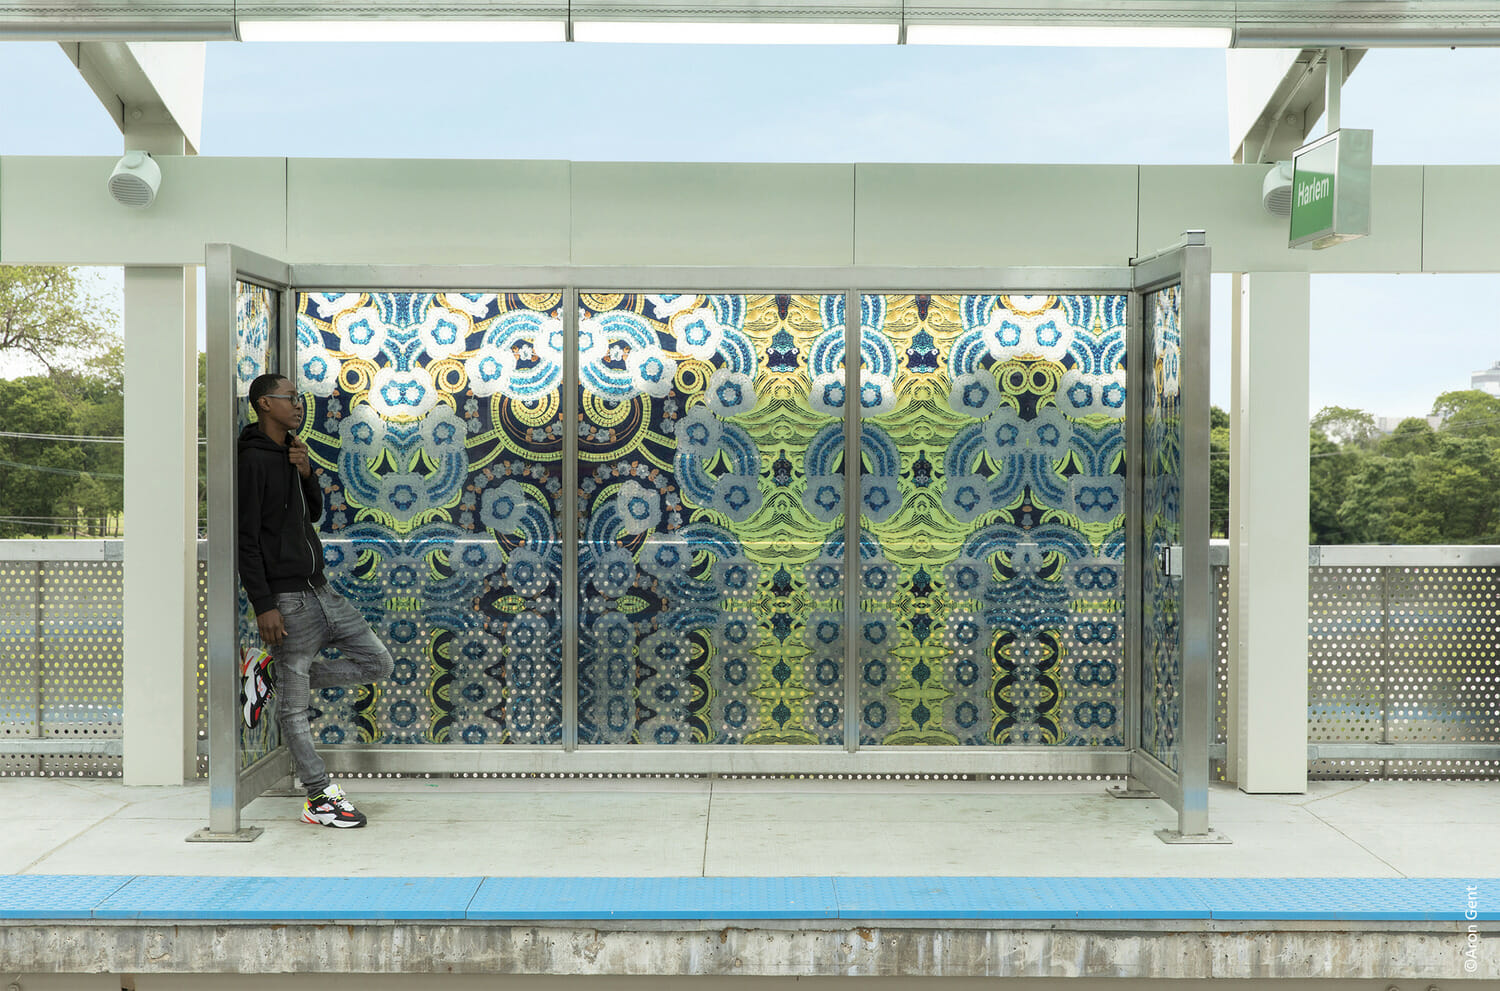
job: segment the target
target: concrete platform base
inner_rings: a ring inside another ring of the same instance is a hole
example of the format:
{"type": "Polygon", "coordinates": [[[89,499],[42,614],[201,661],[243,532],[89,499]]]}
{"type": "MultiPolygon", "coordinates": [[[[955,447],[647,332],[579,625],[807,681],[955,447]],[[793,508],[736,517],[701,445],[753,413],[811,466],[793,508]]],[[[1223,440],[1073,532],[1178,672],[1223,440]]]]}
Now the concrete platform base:
{"type": "Polygon", "coordinates": [[[1168,923],[1077,922],[1008,928],[994,925],[838,926],[811,920],[774,926],[759,923],[706,927],[689,923],[566,925],[404,924],[12,924],[0,931],[0,960],[8,973],[35,974],[485,974],[489,975],[1038,978],[1193,979],[1480,979],[1500,974],[1500,927],[1492,926],[1473,944],[1465,924],[1446,923],[1305,925],[1287,921],[1274,925],[1175,921],[1168,923]]]}

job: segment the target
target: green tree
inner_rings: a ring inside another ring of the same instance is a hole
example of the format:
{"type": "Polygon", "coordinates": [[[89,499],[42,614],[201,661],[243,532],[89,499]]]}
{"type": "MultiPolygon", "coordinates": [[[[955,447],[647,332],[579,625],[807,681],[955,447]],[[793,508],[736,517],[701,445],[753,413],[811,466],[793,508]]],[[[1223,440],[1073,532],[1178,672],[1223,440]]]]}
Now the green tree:
{"type": "Polygon", "coordinates": [[[86,502],[98,516],[118,511],[122,503],[122,445],[89,443],[68,439],[70,435],[93,434],[97,426],[118,423],[124,407],[120,393],[99,383],[88,385],[85,376],[69,381],[70,390],[59,387],[57,376],[35,376],[0,381],[0,422],[8,434],[24,435],[0,437],[0,514],[0,533],[7,537],[56,535],[73,528],[79,505],[86,502]]]}
{"type": "Polygon", "coordinates": [[[123,509],[123,445],[75,438],[120,437],[123,432],[123,350],[117,314],[98,300],[98,286],[79,269],[30,266],[0,266],[0,357],[35,369],[38,373],[0,382],[0,430],[19,435],[0,438],[0,536],[50,536],[68,533],[101,533],[108,519],[123,509]]]}
{"type": "Polygon", "coordinates": [[[1311,426],[1330,440],[1339,444],[1351,443],[1362,444],[1368,443],[1377,434],[1374,417],[1364,410],[1335,406],[1322,408],[1312,419],[1311,426]]]}
{"type": "Polygon", "coordinates": [[[1346,496],[1339,510],[1339,519],[1348,529],[1354,543],[1414,544],[1438,542],[1440,532],[1436,515],[1413,497],[1422,474],[1417,454],[1398,458],[1372,457],[1360,466],[1360,470],[1350,478],[1346,496]]]}
{"type": "Polygon", "coordinates": [[[1226,411],[1212,405],[1210,424],[1210,535],[1217,538],[1228,537],[1229,523],[1230,420],[1226,411]]]}
{"type": "Polygon", "coordinates": [[[80,476],[53,504],[54,513],[65,522],[70,514],[74,521],[69,534],[76,537],[107,536],[110,530],[109,523],[111,516],[119,511],[120,485],[110,485],[111,479],[101,479],[87,473],[80,476]]]}
{"type": "Polygon", "coordinates": [[[1352,479],[1360,474],[1370,456],[1355,444],[1337,444],[1320,430],[1310,429],[1309,450],[1309,542],[1315,544],[1340,544],[1357,542],[1357,538],[1340,511],[1348,496],[1352,479]]]}
{"type": "Polygon", "coordinates": [[[1442,418],[1441,430],[1446,433],[1455,433],[1467,436],[1500,439],[1500,398],[1480,390],[1449,391],[1438,396],[1432,407],[1432,414],[1442,418]]]}
{"type": "Polygon", "coordinates": [[[1443,431],[1434,450],[1421,460],[1423,475],[1418,497],[1438,515],[1441,543],[1481,543],[1494,532],[1496,524],[1495,494],[1500,483],[1500,461],[1496,457],[1496,444],[1489,437],[1451,436],[1443,431]]]}
{"type": "MultiPolygon", "coordinates": [[[[1500,483],[1500,450],[1491,438],[1454,435],[1438,432],[1423,446],[1413,443],[1391,444],[1391,454],[1369,455],[1352,475],[1338,512],[1338,523],[1346,529],[1350,543],[1449,544],[1494,543],[1500,538],[1500,517],[1493,497],[1500,483]]],[[[1414,426],[1406,432],[1419,440],[1422,435],[1414,426]]]]}
{"type": "Polygon", "coordinates": [[[1437,435],[1425,419],[1412,417],[1402,420],[1392,433],[1379,439],[1375,449],[1382,455],[1388,457],[1400,457],[1410,454],[1423,455],[1431,452],[1437,441],[1437,435]]]}
{"type": "Polygon", "coordinates": [[[98,287],[77,268],[0,265],[0,356],[25,357],[48,372],[61,368],[82,369],[110,343],[118,341],[118,316],[98,300],[98,287]]]}

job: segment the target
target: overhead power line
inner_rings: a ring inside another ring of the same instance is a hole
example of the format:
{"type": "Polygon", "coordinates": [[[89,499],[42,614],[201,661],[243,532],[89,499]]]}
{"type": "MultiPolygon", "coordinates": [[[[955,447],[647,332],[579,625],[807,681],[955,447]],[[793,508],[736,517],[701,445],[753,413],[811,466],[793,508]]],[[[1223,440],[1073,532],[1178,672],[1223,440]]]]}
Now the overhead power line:
{"type": "Polygon", "coordinates": [[[123,479],[123,474],[101,472],[88,472],[71,469],[57,468],[19,463],[0,459],[0,465],[15,468],[25,469],[54,474],[77,477],[85,475],[98,478],[123,479]]]}
{"type": "MultiPolygon", "coordinates": [[[[0,430],[0,438],[9,438],[15,441],[57,441],[63,444],[124,444],[124,436],[106,436],[93,433],[22,433],[15,430],[0,430]]],[[[198,445],[207,444],[209,438],[198,438],[198,445]]]]}
{"type": "Polygon", "coordinates": [[[78,513],[73,515],[30,516],[22,515],[12,515],[0,516],[0,519],[11,522],[22,521],[67,521],[79,519],[78,513]]]}
{"type": "Polygon", "coordinates": [[[85,443],[89,442],[98,443],[123,444],[124,438],[120,436],[96,435],[69,435],[0,431],[0,437],[30,440],[44,440],[85,443]]]}
{"type": "MultiPolygon", "coordinates": [[[[97,443],[124,444],[124,437],[109,435],[71,435],[0,431],[0,438],[64,442],[71,443],[97,443]]],[[[199,437],[198,442],[201,446],[207,443],[206,438],[199,437]]]]}
{"type": "Polygon", "coordinates": [[[73,523],[59,523],[39,522],[22,518],[16,518],[0,516],[0,526],[8,526],[21,529],[48,528],[63,531],[83,529],[90,521],[100,519],[97,517],[81,517],[73,523]]]}

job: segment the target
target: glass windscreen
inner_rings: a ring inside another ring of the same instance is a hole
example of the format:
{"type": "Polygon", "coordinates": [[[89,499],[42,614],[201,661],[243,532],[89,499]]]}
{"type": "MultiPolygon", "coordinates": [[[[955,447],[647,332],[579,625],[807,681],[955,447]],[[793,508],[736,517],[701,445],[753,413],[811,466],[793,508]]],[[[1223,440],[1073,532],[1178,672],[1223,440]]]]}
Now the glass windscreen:
{"type": "Polygon", "coordinates": [[[1183,542],[1181,509],[1183,433],[1180,390],[1180,287],[1172,286],[1145,297],[1146,330],[1143,369],[1143,467],[1142,648],[1141,747],[1172,770],[1179,771],[1178,742],[1181,722],[1182,648],[1182,577],[1172,575],[1171,558],[1183,542]]]}
{"type": "Polygon", "coordinates": [[[873,295],[862,298],[861,401],[859,725],[861,743],[888,745],[1122,745],[1123,688],[1124,413],[1126,296],[1120,295],[873,295]]]}
{"type": "Polygon", "coordinates": [[[1125,295],[879,294],[860,298],[858,395],[846,396],[846,294],[584,292],[577,297],[577,338],[567,332],[561,293],[362,292],[299,293],[296,377],[308,409],[299,433],[311,452],[324,501],[320,524],[329,581],[360,610],[397,659],[392,677],[376,686],[315,692],[314,736],[324,743],[558,744],[564,739],[564,641],[577,638],[577,737],[579,744],[843,744],[850,720],[862,745],[1123,745],[1125,295]],[[845,428],[859,408],[858,548],[845,548],[845,428]],[[577,362],[577,462],[564,466],[564,356],[573,348],[577,362]],[[857,628],[846,629],[846,569],[856,563],[857,628]],[[577,554],[578,588],[562,588],[564,556],[577,554]],[[563,628],[564,595],[576,596],[577,628],[563,628]],[[578,544],[564,547],[562,520],[576,513],[578,544]]]}
{"type": "Polygon", "coordinates": [[[299,294],[297,376],[308,409],[301,430],[325,496],[321,529],[329,582],[361,611],[396,658],[392,676],[372,688],[330,688],[314,694],[314,737],[324,743],[547,743],[561,740],[561,405],[563,329],[560,294],[365,292],[299,294]]]}
{"type": "Polygon", "coordinates": [[[844,295],[824,295],[583,294],[579,314],[579,743],[835,744],[843,741],[844,295]]]}
{"type": "MultiPolygon", "coordinates": [[[[235,288],[235,360],[234,373],[235,437],[255,418],[248,400],[249,386],[258,376],[279,369],[280,292],[236,279],[235,288]]],[[[241,743],[240,751],[242,766],[248,766],[279,746],[279,734],[273,718],[262,718],[254,729],[239,723],[241,743]]],[[[261,642],[253,610],[243,589],[237,585],[237,631],[241,650],[261,648],[261,642]]]]}

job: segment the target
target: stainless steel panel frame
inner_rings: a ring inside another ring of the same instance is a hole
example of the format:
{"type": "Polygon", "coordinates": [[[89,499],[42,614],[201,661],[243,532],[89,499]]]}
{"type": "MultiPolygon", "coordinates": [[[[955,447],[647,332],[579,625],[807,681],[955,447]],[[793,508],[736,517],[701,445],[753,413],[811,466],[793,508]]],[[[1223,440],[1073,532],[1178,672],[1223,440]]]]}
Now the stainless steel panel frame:
{"type": "Polygon", "coordinates": [[[123,757],[123,741],[120,737],[71,739],[54,737],[40,738],[7,738],[0,738],[0,755],[15,756],[57,757],[64,756],[76,757],[85,756],[123,757]]]}
{"type": "MultiPolygon", "coordinates": [[[[229,836],[240,832],[239,811],[269,785],[256,771],[265,761],[242,771],[240,762],[237,606],[236,449],[235,427],[236,281],[250,282],[278,292],[283,335],[286,331],[285,306],[292,272],[286,264],[228,244],[209,244],[205,253],[206,307],[206,397],[208,532],[207,648],[210,805],[209,833],[229,836]]],[[[283,346],[280,360],[284,375],[293,352],[283,346]]]]}
{"type": "Polygon", "coordinates": [[[653,292],[666,288],[704,292],[838,292],[854,286],[861,292],[994,292],[998,287],[1019,292],[1129,292],[1135,284],[1131,268],[1015,268],[805,267],[495,266],[398,266],[305,264],[291,266],[291,282],[299,292],[360,286],[382,291],[459,289],[558,290],[571,285],[577,293],[608,292],[653,292]]]}
{"type": "Polygon", "coordinates": [[[521,745],[512,746],[408,745],[387,747],[342,745],[320,751],[331,772],[347,774],[409,773],[530,774],[970,774],[977,775],[1052,774],[1124,776],[1132,755],[1120,748],[1033,747],[955,748],[913,747],[868,747],[852,752],[836,747],[599,745],[569,753],[557,747],[521,745]]]}
{"type": "MultiPolygon", "coordinates": [[[[563,293],[563,324],[576,337],[580,295],[594,291],[843,292],[846,309],[845,529],[846,547],[845,747],[600,746],[577,749],[577,638],[563,638],[564,729],[559,746],[338,746],[323,752],[330,769],[338,773],[593,773],[1080,774],[1119,776],[1131,771],[1138,720],[1127,714],[1127,746],[1118,748],[1014,747],[976,748],[858,747],[857,621],[860,607],[859,568],[859,340],[863,293],[918,292],[1122,293],[1130,296],[1132,347],[1141,335],[1141,268],[900,268],[896,267],[760,268],[587,266],[414,266],[285,264],[225,245],[209,246],[209,358],[211,393],[232,393],[233,327],[234,283],[237,278],[282,291],[282,373],[295,369],[297,293],[325,290],[542,290],[563,293]]],[[[210,444],[210,669],[236,673],[232,445],[219,452],[210,444]]],[[[274,752],[244,771],[238,771],[238,680],[232,676],[225,685],[211,680],[211,745],[213,830],[234,830],[242,806],[285,772],[285,756],[274,752]]],[[[578,623],[577,435],[564,426],[564,583],[562,613],[566,630],[578,623]]],[[[565,425],[577,421],[579,374],[576,349],[565,349],[562,406],[565,425]]],[[[232,405],[210,404],[210,437],[232,439],[232,405]]],[[[1140,525],[1139,436],[1127,470],[1135,472],[1132,534],[1140,525]]],[[[1127,644],[1139,622],[1138,609],[1127,614],[1127,644]]],[[[1205,345],[1207,273],[1204,248],[1202,285],[1205,345]]],[[[1207,395],[1206,348],[1201,395],[1207,395]]],[[[1138,406],[1138,390],[1132,386],[1126,396],[1138,406]]],[[[1203,534],[1207,535],[1205,467],[1203,534]]],[[[1127,555],[1141,553],[1127,540],[1127,555]]]]}
{"type": "Polygon", "coordinates": [[[1500,546],[1472,545],[1343,545],[1339,546],[1313,546],[1309,548],[1309,564],[1313,567],[1500,567],[1500,546]]]}
{"type": "Polygon", "coordinates": [[[248,767],[239,772],[239,790],[242,802],[248,804],[278,782],[289,778],[292,770],[289,752],[286,747],[281,746],[267,754],[248,767]]]}
{"type": "Polygon", "coordinates": [[[1182,248],[1181,359],[1182,414],[1185,424],[1183,463],[1183,645],[1184,689],[1180,758],[1181,796],[1178,831],[1185,837],[1209,833],[1207,798],[1209,771],[1208,747],[1212,737],[1214,676],[1213,625],[1214,605],[1209,559],[1209,498],[1211,410],[1210,399],[1210,249],[1200,241],[1182,248]]]}
{"type": "MultiPolygon", "coordinates": [[[[579,543],[577,508],[578,481],[579,361],[577,344],[563,348],[563,376],[561,404],[563,423],[563,482],[561,531],[563,543],[563,557],[560,612],[562,630],[578,631],[580,587],[578,577],[579,543]]],[[[562,686],[563,748],[571,753],[578,747],[578,637],[565,635],[562,644],[562,686]]],[[[562,302],[564,323],[568,341],[577,342],[580,306],[578,292],[570,284],[565,288],[562,302]]]]}
{"type": "Polygon", "coordinates": [[[1378,743],[1310,743],[1307,748],[1308,761],[1328,759],[1394,760],[1500,760],[1500,744],[1455,744],[1433,743],[1392,744],[1378,743]]]}
{"type": "MultiPolygon", "coordinates": [[[[1207,794],[1213,714],[1214,662],[1213,645],[1213,590],[1209,562],[1209,464],[1210,442],[1209,321],[1210,257],[1203,231],[1189,231],[1178,246],[1135,261],[1135,289],[1143,308],[1146,294],[1174,285],[1181,285],[1180,350],[1181,416],[1184,424],[1181,499],[1183,554],[1183,599],[1181,609],[1182,691],[1179,731],[1179,770],[1176,774],[1141,748],[1138,735],[1133,741],[1130,774],[1178,809],[1178,833],[1185,837],[1209,835],[1207,794]]],[[[1139,553],[1139,528],[1143,526],[1138,510],[1130,532],[1139,553]]],[[[1130,617],[1139,627],[1141,602],[1130,617]]],[[[1137,671],[1145,658],[1137,658],[1137,671]]]]}
{"type": "Polygon", "coordinates": [[[1180,776],[1160,762],[1148,751],[1142,748],[1136,748],[1131,751],[1129,757],[1129,776],[1140,788],[1152,793],[1175,807],[1179,807],[1180,797],[1180,776]]]}
{"type": "MultiPolygon", "coordinates": [[[[1131,292],[1127,304],[1125,439],[1126,443],[1126,516],[1127,536],[1123,563],[1125,605],[1124,708],[1123,741],[1126,748],[1133,750],[1141,748],[1142,637],[1140,617],[1144,614],[1141,576],[1142,558],[1141,540],[1135,539],[1142,531],[1144,470],[1142,432],[1144,375],[1138,355],[1142,353],[1144,334],[1144,295],[1131,292]]],[[[1126,790],[1142,790],[1144,786],[1132,781],[1126,784],[1126,790]]]]}

